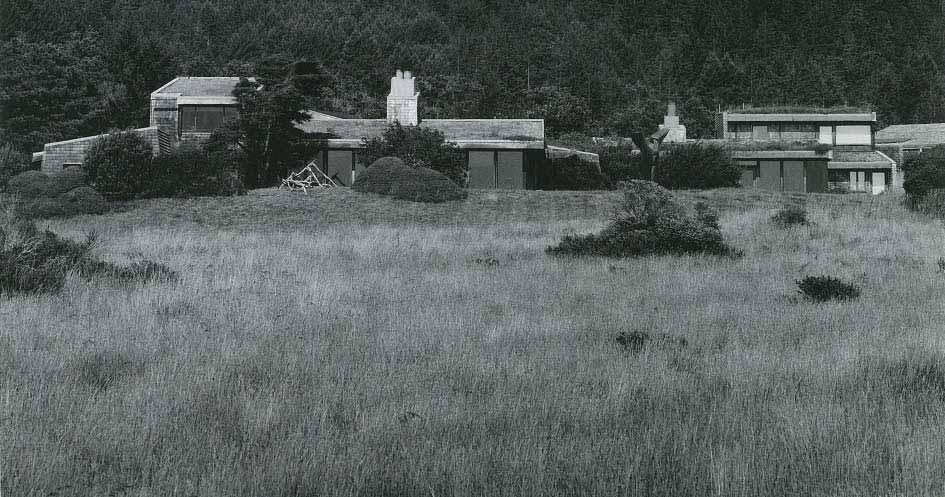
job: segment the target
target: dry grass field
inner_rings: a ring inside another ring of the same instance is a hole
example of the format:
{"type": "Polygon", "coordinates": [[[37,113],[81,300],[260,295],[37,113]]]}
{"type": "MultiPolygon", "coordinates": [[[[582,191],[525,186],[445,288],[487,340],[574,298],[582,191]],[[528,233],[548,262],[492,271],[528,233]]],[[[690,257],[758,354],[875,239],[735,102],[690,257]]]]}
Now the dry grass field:
{"type": "Polygon", "coordinates": [[[782,229],[768,219],[788,198],[738,190],[679,194],[686,201],[706,200],[720,209],[722,230],[730,243],[746,254],[740,259],[703,256],[636,259],[559,259],[543,253],[565,233],[599,230],[621,198],[617,192],[472,192],[467,200],[439,205],[413,204],[340,190],[308,194],[261,190],[239,198],[138,201],[109,214],[40,223],[72,239],[98,233],[97,256],[120,263],[150,258],[179,272],[177,281],[126,285],[71,275],[60,294],[0,298],[0,490],[3,496],[311,496],[620,495],[673,496],[852,495],[939,496],[945,492],[945,275],[936,262],[945,255],[943,223],[910,213],[892,196],[817,195],[806,198],[811,226],[782,229]],[[859,300],[815,305],[799,297],[795,280],[822,273],[837,276],[862,288],[859,300]],[[617,344],[618,333],[636,331],[662,337],[634,353],[617,344]]]}

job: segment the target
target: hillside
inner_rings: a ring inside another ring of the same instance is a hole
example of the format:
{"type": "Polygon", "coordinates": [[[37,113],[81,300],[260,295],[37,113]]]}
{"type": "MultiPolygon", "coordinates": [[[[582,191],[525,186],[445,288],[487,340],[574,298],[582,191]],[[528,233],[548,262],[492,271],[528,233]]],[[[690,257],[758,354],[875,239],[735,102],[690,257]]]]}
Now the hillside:
{"type": "Polygon", "coordinates": [[[176,76],[257,75],[273,62],[307,59],[323,67],[323,85],[310,96],[312,107],[366,118],[383,116],[388,80],[397,68],[412,70],[418,77],[421,118],[542,117],[549,136],[576,131],[600,136],[639,127],[656,127],[670,98],[676,100],[690,137],[710,138],[715,131],[713,113],[720,108],[772,105],[867,106],[877,110],[880,124],[945,121],[945,69],[940,62],[945,51],[945,19],[939,1],[892,2],[872,0],[801,2],[762,0],[612,2],[548,0],[521,2],[419,0],[414,2],[251,0],[175,0],[156,2],[129,0],[21,0],[0,2],[0,112],[0,140],[24,152],[38,151],[44,142],[94,135],[113,127],[142,127],[148,122],[148,94],[176,76]]]}

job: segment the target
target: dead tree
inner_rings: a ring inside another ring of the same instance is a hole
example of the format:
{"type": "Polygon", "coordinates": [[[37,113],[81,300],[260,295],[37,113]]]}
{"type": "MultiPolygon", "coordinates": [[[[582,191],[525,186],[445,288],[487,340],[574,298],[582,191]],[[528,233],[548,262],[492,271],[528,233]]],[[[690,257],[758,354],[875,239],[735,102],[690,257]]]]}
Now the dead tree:
{"type": "Polygon", "coordinates": [[[640,151],[644,166],[650,166],[650,177],[651,181],[655,181],[655,172],[659,159],[659,153],[661,144],[669,132],[669,128],[663,128],[652,134],[648,137],[645,137],[642,131],[637,130],[630,133],[631,139],[640,151]]]}

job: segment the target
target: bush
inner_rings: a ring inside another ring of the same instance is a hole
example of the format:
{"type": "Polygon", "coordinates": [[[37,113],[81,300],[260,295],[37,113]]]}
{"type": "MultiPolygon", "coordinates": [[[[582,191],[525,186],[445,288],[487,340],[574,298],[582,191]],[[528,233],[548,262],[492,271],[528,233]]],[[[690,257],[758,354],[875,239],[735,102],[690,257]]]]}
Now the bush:
{"type": "Polygon", "coordinates": [[[44,293],[62,289],[67,271],[74,271],[84,277],[104,276],[125,283],[139,281],[170,280],[176,278],[176,273],[163,265],[148,261],[141,261],[126,267],[94,259],[91,252],[96,240],[94,234],[90,234],[83,243],[61,238],[49,230],[40,231],[32,222],[16,218],[8,209],[0,225],[0,295],[44,293]]]}
{"type": "Polygon", "coordinates": [[[138,196],[143,192],[151,169],[151,162],[153,153],[151,144],[134,131],[118,131],[103,136],[94,142],[86,152],[83,166],[93,187],[107,197],[115,199],[128,199],[138,196]]]}
{"type": "Polygon", "coordinates": [[[653,255],[703,253],[730,256],[740,255],[724,243],[718,224],[718,217],[708,206],[701,204],[696,206],[696,216],[691,215],[683,206],[675,202],[668,191],[652,182],[642,181],[631,181],[626,185],[622,207],[615,220],[600,233],[580,236],[566,235],[557,246],[547,247],[546,252],[553,255],[589,255],[615,257],[631,257],[653,255]]]}
{"type": "Polygon", "coordinates": [[[826,276],[810,276],[806,277],[802,280],[797,281],[799,292],[807,298],[815,302],[825,302],[831,300],[845,301],[857,298],[860,294],[860,289],[852,284],[844,282],[840,279],[824,275],[826,276]]]}
{"type": "Polygon", "coordinates": [[[663,147],[657,167],[655,180],[660,185],[670,189],[706,189],[737,186],[742,172],[728,150],[719,145],[695,142],[683,144],[668,144],[663,147]]]}
{"type": "Polygon", "coordinates": [[[609,182],[600,170],[597,164],[582,159],[576,155],[548,160],[547,164],[549,171],[536,186],[540,189],[549,190],[600,190],[609,188],[609,182]]]}
{"type": "Polygon", "coordinates": [[[26,218],[39,218],[60,217],[84,214],[100,214],[108,211],[108,204],[100,194],[85,183],[86,175],[78,168],[69,168],[61,173],[50,175],[37,171],[27,171],[12,178],[8,184],[8,192],[18,196],[20,200],[14,209],[17,215],[26,218]]]}
{"type": "Polygon", "coordinates": [[[244,190],[237,167],[238,163],[229,152],[224,150],[211,152],[202,147],[183,145],[169,153],[159,155],[152,160],[151,172],[143,182],[141,194],[148,196],[157,197],[201,196],[241,194],[244,190]]]}
{"type": "Polygon", "coordinates": [[[807,212],[804,206],[800,205],[787,205],[783,207],[771,218],[773,222],[780,226],[784,227],[808,224],[807,216],[807,212]]]}
{"type": "Polygon", "coordinates": [[[945,189],[945,147],[939,146],[924,151],[920,154],[906,161],[903,167],[904,178],[903,189],[909,196],[915,207],[921,202],[930,191],[941,189],[945,189]]]}
{"type": "Polygon", "coordinates": [[[375,161],[371,166],[357,177],[352,187],[357,192],[374,193],[391,196],[398,199],[420,202],[428,202],[435,203],[462,199],[467,197],[467,192],[445,176],[436,171],[421,167],[411,167],[405,164],[401,159],[394,157],[385,157],[375,161]]]}
{"type": "Polygon", "coordinates": [[[24,198],[47,197],[54,197],[80,187],[88,186],[87,176],[79,167],[71,167],[59,173],[50,175],[39,171],[28,171],[11,178],[7,186],[7,192],[24,198]]]}
{"type": "Polygon", "coordinates": [[[935,189],[926,192],[924,196],[917,201],[912,202],[912,208],[924,214],[942,219],[945,219],[945,189],[935,189]]]}
{"type": "Polygon", "coordinates": [[[4,144],[0,146],[0,191],[4,190],[9,180],[13,177],[24,172],[33,169],[28,156],[17,151],[10,144],[4,144]]]}
{"type": "Polygon", "coordinates": [[[445,141],[443,133],[432,129],[421,127],[404,127],[396,122],[389,126],[382,136],[363,141],[364,148],[358,153],[365,163],[372,164],[383,157],[395,157],[401,159],[407,166],[415,168],[427,168],[440,173],[460,187],[466,186],[466,178],[465,153],[453,144],[445,141]]]}
{"type": "Polygon", "coordinates": [[[634,147],[628,144],[622,145],[613,145],[601,147],[595,151],[600,157],[601,170],[611,183],[623,182],[635,180],[650,180],[650,174],[649,168],[644,166],[641,155],[633,153],[634,147]]]}

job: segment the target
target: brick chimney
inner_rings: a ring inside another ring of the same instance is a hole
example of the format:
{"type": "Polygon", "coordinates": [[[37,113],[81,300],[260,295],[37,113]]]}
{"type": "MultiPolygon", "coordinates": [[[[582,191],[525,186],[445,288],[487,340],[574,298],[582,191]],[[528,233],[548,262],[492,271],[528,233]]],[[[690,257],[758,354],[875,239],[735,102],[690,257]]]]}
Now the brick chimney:
{"type": "Polygon", "coordinates": [[[396,121],[405,126],[416,126],[418,123],[418,99],[419,93],[415,93],[415,80],[410,71],[405,71],[397,70],[395,75],[391,80],[391,88],[390,93],[387,98],[387,122],[392,123],[396,121]]]}

